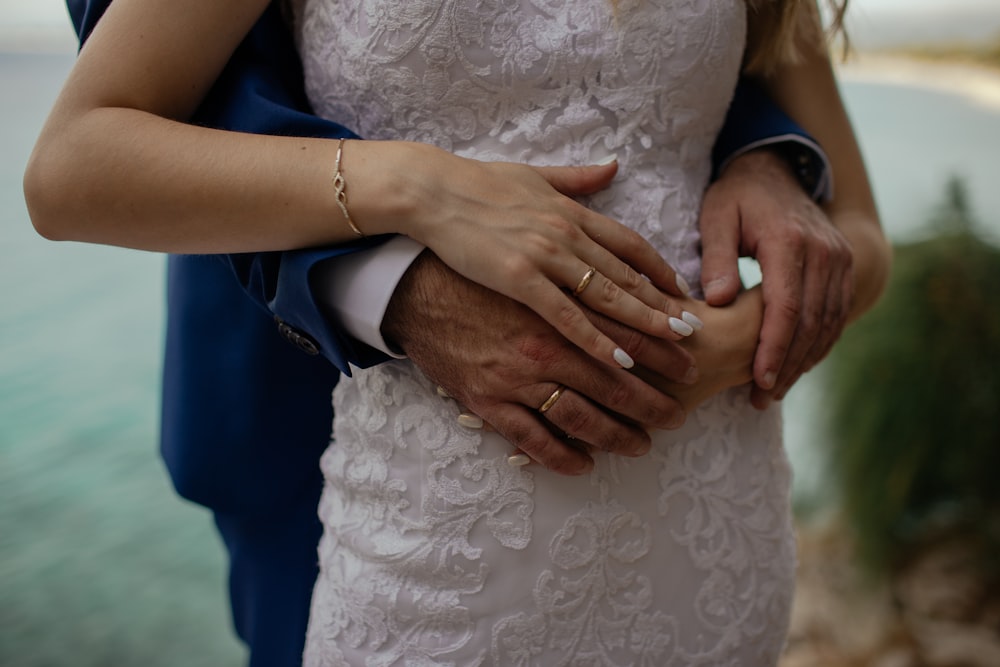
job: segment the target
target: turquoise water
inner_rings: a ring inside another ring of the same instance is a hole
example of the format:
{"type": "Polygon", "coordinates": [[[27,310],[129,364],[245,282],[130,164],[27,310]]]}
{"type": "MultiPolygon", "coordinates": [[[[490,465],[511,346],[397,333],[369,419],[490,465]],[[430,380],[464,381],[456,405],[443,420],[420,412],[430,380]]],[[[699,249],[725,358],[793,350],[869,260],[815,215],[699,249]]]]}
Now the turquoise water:
{"type": "Polygon", "coordinates": [[[104,666],[221,667],[240,665],[244,655],[229,626],[222,550],[207,512],[179,500],[173,493],[157,454],[157,391],[162,330],[163,262],[160,256],[112,248],[48,242],[35,235],[28,222],[21,192],[21,174],[35,136],[71,62],[70,57],[0,55],[0,83],[6,92],[0,103],[0,424],[0,664],[9,667],[104,666]]]}
{"type": "MultiPolygon", "coordinates": [[[[0,101],[0,467],[0,665],[15,667],[118,665],[217,667],[240,664],[243,655],[229,628],[222,551],[207,512],[178,500],[171,490],[156,450],[158,361],[162,335],[163,262],[159,256],[117,249],[45,242],[30,230],[19,183],[29,150],[71,61],[70,56],[0,56],[0,89],[8,91],[0,101]]],[[[951,173],[967,178],[975,209],[994,238],[1000,238],[1000,115],[946,95],[897,87],[847,84],[844,92],[866,152],[887,229],[896,240],[914,236],[951,173]]],[[[806,380],[787,401],[788,442],[796,468],[798,493],[806,494],[822,480],[815,459],[815,417],[823,402],[817,383],[806,380]]]]}

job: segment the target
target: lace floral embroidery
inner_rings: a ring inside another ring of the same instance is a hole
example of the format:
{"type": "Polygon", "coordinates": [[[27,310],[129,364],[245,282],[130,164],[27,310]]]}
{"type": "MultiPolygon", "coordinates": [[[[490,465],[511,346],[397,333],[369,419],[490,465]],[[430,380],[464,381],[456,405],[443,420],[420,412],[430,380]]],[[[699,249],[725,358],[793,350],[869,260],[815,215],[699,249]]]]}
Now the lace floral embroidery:
{"type": "MultiPolygon", "coordinates": [[[[327,483],[319,513],[326,529],[320,548],[321,574],[314,594],[305,665],[427,666],[645,665],[652,667],[774,664],[782,645],[790,602],[794,554],[788,510],[789,472],[781,449],[778,415],[754,411],[741,391],[726,393],[696,411],[681,430],[656,434],[653,452],[641,459],[599,456],[594,474],[582,479],[560,478],[536,467],[512,469],[504,461],[511,448],[497,436],[458,427],[457,406],[436,396],[430,383],[406,361],[356,372],[335,390],[335,440],[321,461],[327,483]]],[[[429,142],[471,158],[546,164],[586,164],[616,152],[621,168],[613,186],[589,199],[587,204],[643,233],[693,285],[699,274],[698,208],[710,172],[710,152],[737,78],[745,29],[743,0],[620,0],[615,11],[607,0],[302,0],[296,20],[310,98],[319,114],[344,123],[365,137],[429,142]]]]}

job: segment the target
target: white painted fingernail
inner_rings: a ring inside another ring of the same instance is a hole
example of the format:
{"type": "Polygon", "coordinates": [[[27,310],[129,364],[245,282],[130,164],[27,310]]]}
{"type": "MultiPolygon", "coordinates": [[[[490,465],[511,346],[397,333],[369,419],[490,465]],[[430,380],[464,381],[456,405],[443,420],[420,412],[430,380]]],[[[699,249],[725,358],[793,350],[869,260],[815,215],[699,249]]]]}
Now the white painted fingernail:
{"type": "Polygon", "coordinates": [[[452,398],[452,397],[443,386],[438,385],[436,389],[437,393],[440,397],[448,399],[452,398]]]}
{"type": "Polygon", "coordinates": [[[477,415],[470,413],[463,413],[458,416],[457,421],[461,426],[471,429],[482,429],[484,425],[483,419],[477,415]]]}
{"type": "Polygon", "coordinates": [[[676,274],[676,279],[675,281],[678,288],[684,296],[690,296],[691,292],[690,286],[686,280],[680,274],[676,274]]]}
{"type": "Polygon", "coordinates": [[[531,461],[530,457],[526,454],[522,453],[518,453],[508,457],[507,462],[511,467],[522,467],[530,463],[531,461]]]}
{"type": "Polygon", "coordinates": [[[608,156],[595,163],[598,166],[603,166],[611,164],[618,160],[617,154],[612,154],[608,156]]]}
{"type": "Polygon", "coordinates": [[[687,384],[693,384],[697,381],[698,377],[698,370],[696,366],[692,366],[685,375],[683,382],[687,384]]]}
{"type": "Polygon", "coordinates": [[[694,331],[693,327],[682,319],[671,317],[669,319],[669,325],[672,331],[682,336],[690,336],[694,331]]]}
{"type": "Polygon", "coordinates": [[[763,379],[763,388],[770,389],[774,387],[777,377],[776,372],[772,371],[768,371],[765,375],[763,379]]]}
{"type": "Polygon", "coordinates": [[[683,310],[681,319],[692,327],[694,330],[699,331],[704,328],[704,324],[702,320],[694,314],[683,310]]]}
{"type": "Polygon", "coordinates": [[[614,359],[622,368],[629,369],[634,367],[635,363],[631,356],[627,352],[620,348],[616,348],[613,354],[614,359]]]}

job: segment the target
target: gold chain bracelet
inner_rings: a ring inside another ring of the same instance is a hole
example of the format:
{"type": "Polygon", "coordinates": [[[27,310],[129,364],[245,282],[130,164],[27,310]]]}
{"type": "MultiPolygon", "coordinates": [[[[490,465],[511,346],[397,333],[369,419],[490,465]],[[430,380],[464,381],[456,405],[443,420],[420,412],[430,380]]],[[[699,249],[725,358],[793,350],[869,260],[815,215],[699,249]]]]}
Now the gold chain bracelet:
{"type": "Polygon", "coordinates": [[[365,235],[356,225],[351,218],[347,208],[346,182],[342,173],[341,168],[342,155],[345,138],[341,138],[339,141],[335,161],[335,172],[332,180],[336,193],[336,201],[342,212],[344,217],[352,231],[359,237],[365,237],[365,235]]]}

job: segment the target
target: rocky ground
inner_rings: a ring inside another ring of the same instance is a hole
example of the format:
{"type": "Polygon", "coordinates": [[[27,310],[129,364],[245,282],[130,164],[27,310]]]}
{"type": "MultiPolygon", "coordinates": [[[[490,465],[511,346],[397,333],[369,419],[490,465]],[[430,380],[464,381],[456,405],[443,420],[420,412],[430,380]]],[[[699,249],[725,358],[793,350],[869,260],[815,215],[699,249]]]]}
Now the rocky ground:
{"type": "Polygon", "coordinates": [[[973,549],[959,540],[937,543],[912,559],[909,565],[893,576],[880,581],[859,572],[843,530],[827,527],[800,530],[800,569],[789,643],[779,667],[1000,667],[1000,594],[986,585],[976,573],[973,549]]]}

